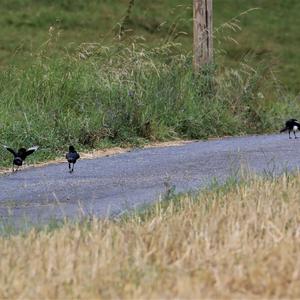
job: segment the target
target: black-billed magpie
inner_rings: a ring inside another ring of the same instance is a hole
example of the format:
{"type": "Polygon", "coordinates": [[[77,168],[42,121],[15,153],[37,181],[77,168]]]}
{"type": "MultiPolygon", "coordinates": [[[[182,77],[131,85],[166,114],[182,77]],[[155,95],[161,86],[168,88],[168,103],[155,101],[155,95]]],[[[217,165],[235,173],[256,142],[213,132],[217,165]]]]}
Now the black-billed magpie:
{"type": "Polygon", "coordinates": [[[69,164],[69,171],[71,174],[74,170],[74,165],[76,162],[78,158],[79,160],[80,156],[79,154],[72,145],[70,146],[69,147],[69,151],[70,152],[66,153],[66,158],[69,164]],[[72,168],[71,166],[72,163],[72,168]]]}
{"type": "Polygon", "coordinates": [[[26,158],[26,157],[35,152],[38,148],[38,146],[34,146],[30,148],[26,149],[27,148],[20,148],[17,152],[13,149],[8,147],[9,146],[4,145],[5,150],[6,149],[13,154],[14,157],[13,162],[12,170],[13,172],[15,171],[14,166],[16,165],[17,167],[16,172],[21,165],[22,167],[23,162],[26,158]]]}
{"type": "Polygon", "coordinates": [[[296,135],[296,131],[299,131],[300,129],[300,123],[295,119],[288,119],[290,120],[286,121],[285,126],[284,128],[280,130],[281,133],[287,131],[288,129],[289,135],[290,140],[291,138],[290,133],[293,131],[295,139],[299,138],[296,135]]]}

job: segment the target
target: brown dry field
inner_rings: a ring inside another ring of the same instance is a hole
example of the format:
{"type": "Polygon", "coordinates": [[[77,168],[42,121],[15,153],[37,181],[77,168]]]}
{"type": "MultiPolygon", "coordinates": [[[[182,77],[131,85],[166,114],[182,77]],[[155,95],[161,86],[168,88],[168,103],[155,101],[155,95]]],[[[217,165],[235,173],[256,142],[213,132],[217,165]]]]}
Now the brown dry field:
{"type": "Polygon", "coordinates": [[[284,176],[273,180],[252,179],[246,184],[220,190],[204,192],[195,197],[183,196],[178,200],[157,203],[147,215],[136,214],[124,220],[93,220],[87,225],[79,224],[75,225],[65,224],[62,228],[51,231],[39,231],[33,230],[29,233],[0,238],[0,299],[198,299],[250,299],[300,298],[300,175],[291,177],[284,176]]]}

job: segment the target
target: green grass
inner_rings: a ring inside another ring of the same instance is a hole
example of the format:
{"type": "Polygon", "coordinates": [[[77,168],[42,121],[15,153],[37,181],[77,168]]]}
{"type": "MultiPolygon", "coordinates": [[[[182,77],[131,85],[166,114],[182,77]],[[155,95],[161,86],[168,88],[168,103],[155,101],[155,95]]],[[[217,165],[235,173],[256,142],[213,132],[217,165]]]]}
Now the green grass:
{"type": "MultiPolygon", "coordinates": [[[[80,43],[87,42],[97,42],[112,43],[127,8],[128,0],[113,0],[109,1],[85,0],[72,1],[66,0],[47,1],[23,0],[3,0],[0,4],[2,15],[0,22],[0,65],[4,67],[13,64],[20,66],[30,63],[34,60],[34,55],[49,38],[48,31],[51,26],[55,26],[60,32],[60,36],[53,50],[59,55],[66,51],[73,53],[80,43]]],[[[218,56],[218,61],[228,66],[235,66],[248,53],[254,54],[257,59],[267,58],[271,63],[277,76],[287,88],[299,92],[300,80],[300,71],[298,67],[300,62],[299,46],[300,42],[298,31],[300,19],[300,2],[293,0],[229,0],[225,1],[214,0],[214,22],[216,30],[225,22],[250,8],[258,7],[260,9],[241,17],[239,23],[242,29],[235,32],[229,31],[219,31],[216,35],[216,52],[226,50],[226,55],[218,56]],[[239,44],[232,42],[231,38],[236,40],[239,44]]],[[[127,33],[123,36],[125,40],[134,35],[143,35],[146,43],[154,45],[169,40],[182,42],[185,50],[190,52],[192,43],[192,12],[191,7],[192,1],[172,0],[154,1],[149,2],[145,1],[136,1],[129,19],[125,27],[127,33]]]]}
{"type": "MultiPolygon", "coordinates": [[[[67,56],[60,58],[48,56],[51,50],[45,49],[36,58],[35,63],[24,69],[12,68],[0,73],[0,122],[1,126],[0,142],[15,147],[23,145],[28,146],[34,144],[40,145],[41,149],[32,158],[40,160],[52,158],[65,151],[71,142],[80,150],[104,147],[115,144],[125,146],[142,144],[150,140],[159,141],[179,138],[196,139],[227,135],[268,132],[280,128],[283,118],[300,111],[299,105],[287,95],[277,101],[280,90],[271,77],[269,70],[264,64],[251,66],[251,61],[244,60],[238,69],[228,69],[224,71],[216,66],[210,66],[198,76],[193,75],[191,64],[191,56],[182,54],[181,48],[175,44],[166,44],[160,47],[151,48],[137,42],[130,48],[120,44],[109,49],[100,45],[88,45],[85,49],[81,48],[77,55],[67,56]]],[[[11,157],[2,149],[1,165],[8,165],[11,157]]]]}
{"type": "MultiPolygon", "coordinates": [[[[291,43],[286,45],[272,35],[288,32],[282,26],[283,18],[275,22],[272,18],[291,13],[287,21],[291,25],[289,33],[296,33],[296,17],[298,4],[287,0],[285,5],[274,3],[271,14],[265,0],[262,9],[252,11],[226,23],[231,17],[258,4],[255,0],[250,6],[247,1],[228,1],[224,4],[215,0],[216,47],[215,64],[207,67],[198,77],[192,73],[191,38],[191,7],[179,1],[168,1],[136,2],[129,17],[123,22],[129,1],[72,1],[63,0],[59,1],[5,0],[0,5],[3,15],[0,21],[1,42],[0,55],[2,70],[0,74],[0,143],[13,147],[39,145],[41,149],[28,161],[49,159],[62,155],[70,144],[74,144],[80,151],[117,145],[141,145],[148,142],[175,139],[198,139],[219,136],[271,132],[278,129],[286,118],[299,115],[300,107],[295,96],[297,76],[282,76],[286,67],[297,71],[296,55],[283,54],[297,48],[291,43]],[[273,41],[267,52],[263,50],[267,41],[273,41]],[[231,29],[238,24],[244,28],[235,32],[231,29]],[[118,38],[121,23],[124,30],[122,36],[118,38]],[[282,85],[280,79],[289,81],[286,86],[282,85]],[[235,44],[232,39],[238,40],[241,44],[235,44]]],[[[0,166],[9,166],[11,157],[2,148],[0,166]]]]}

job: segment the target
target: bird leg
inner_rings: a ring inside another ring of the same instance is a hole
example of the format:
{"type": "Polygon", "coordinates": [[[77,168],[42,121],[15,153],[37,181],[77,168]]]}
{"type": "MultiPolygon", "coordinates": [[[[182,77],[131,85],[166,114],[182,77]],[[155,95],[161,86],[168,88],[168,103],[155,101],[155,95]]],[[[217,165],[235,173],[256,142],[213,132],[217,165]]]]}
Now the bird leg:
{"type": "Polygon", "coordinates": [[[69,162],[69,173],[73,172],[71,170],[71,164],[69,162]]]}
{"type": "Polygon", "coordinates": [[[74,170],[74,163],[72,164],[72,168],[71,172],[75,171],[74,170]]]}
{"type": "Polygon", "coordinates": [[[291,131],[289,129],[289,139],[291,139],[290,133],[291,131]]]}
{"type": "Polygon", "coordinates": [[[296,136],[296,132],[294,131],[293,130],[295,139],[299,138],[296,136]]]}

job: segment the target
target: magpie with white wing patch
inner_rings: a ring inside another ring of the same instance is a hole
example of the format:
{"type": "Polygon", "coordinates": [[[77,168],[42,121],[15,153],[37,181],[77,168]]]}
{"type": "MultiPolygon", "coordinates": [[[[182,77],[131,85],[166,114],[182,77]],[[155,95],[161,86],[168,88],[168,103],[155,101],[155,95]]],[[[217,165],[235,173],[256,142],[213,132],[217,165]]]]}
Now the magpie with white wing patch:
{"type": "Polygon", "coordinates": [[[79,154],[72,145],[70,146],[69,147],[69,151],[70,152],[66,153],[66,158],[69,164],[69,171],[71,174],[74,170],[74,165],[76,162],[78,158],[79,160],[80,156],[79,154]]]}
{"type": "Polygon", "coordinates": [[[34,146],[30,148],[26,149],[27,148],[21,148],[16,152],[15,150],[4,145],[4,148],[14,155],[13,161],[12,164],[13,164],[12,169],[13,173],[15,171],[18,171],[18,168],[23,165],[23,163],[27,156],[28,156],[35,152],[38,148],[38,146],[34,146]],[[17,166],[16,170],[14,168],[15,164],[17,166]]]}
{"type": "Polygon", "coordinates": [[[290,133],[293,132],[294,134],[295,139],[299,138],[296,135],[296,131],[299,131],[300,129],[300,123],[295,119],[288,119],[290,120],[286,121],[285,126],[284,128],[280,130],[280,133],[287,131],[288,131],[289,135],[289,139],[291,139],[290,133]]]}

